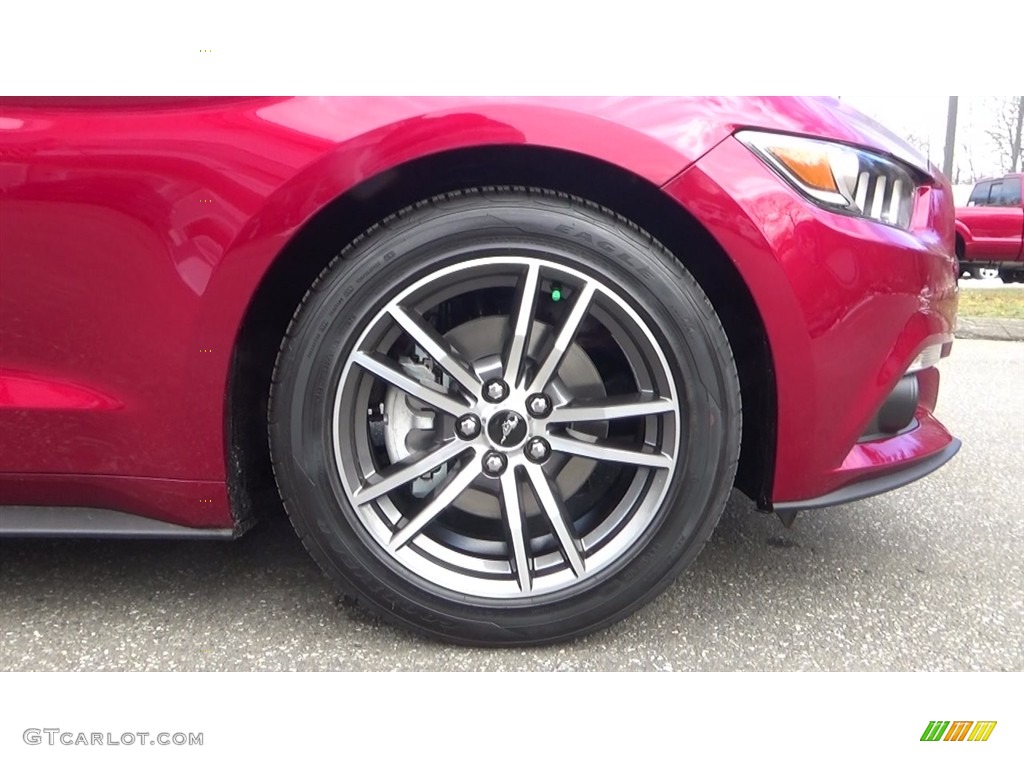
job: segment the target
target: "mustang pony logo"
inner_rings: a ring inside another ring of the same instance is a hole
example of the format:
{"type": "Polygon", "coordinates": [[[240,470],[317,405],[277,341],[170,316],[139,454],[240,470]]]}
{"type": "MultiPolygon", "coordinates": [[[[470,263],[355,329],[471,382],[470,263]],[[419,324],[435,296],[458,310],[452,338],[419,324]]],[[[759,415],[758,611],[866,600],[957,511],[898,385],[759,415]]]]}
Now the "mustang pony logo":
{"type": "Polygon", "coordinates": [[[520,418],[517,414],[510,413],[504,420],[501,426],[502,434],[501,444],[505,445],[511,433],[519,424],[520,418]]]}

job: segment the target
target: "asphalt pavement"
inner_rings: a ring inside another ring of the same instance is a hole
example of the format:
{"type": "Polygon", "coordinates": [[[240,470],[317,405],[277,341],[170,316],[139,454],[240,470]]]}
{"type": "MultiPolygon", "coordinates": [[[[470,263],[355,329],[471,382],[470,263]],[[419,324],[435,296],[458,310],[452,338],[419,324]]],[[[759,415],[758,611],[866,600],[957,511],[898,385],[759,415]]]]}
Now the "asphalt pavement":
{"type": "Polygon", "coordinates": [[[543,649],[485,650],[447,646],[392,628],[339,598],[296,541],[285,520],[275,520],[234,543],[181,542],[0,540],[0,670],[1024,670],[1024,468],[1024,343],[957,340],[951,358],[943,362],[938,415],[965,444],[957,458],[929,478],[889,494],[841,507],[804,513],[788,531],[774,517],[758,513],[744,496],[735,493],[719,526],[697,563],[657,600],[626,621],[582,640],[543,649]]]}

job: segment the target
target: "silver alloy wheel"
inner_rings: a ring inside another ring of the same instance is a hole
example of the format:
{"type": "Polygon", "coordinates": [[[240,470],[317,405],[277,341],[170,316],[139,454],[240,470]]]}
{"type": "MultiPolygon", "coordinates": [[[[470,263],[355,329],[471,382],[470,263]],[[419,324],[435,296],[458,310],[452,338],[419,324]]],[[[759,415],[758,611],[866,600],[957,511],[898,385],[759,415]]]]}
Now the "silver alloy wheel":
{"type": "Polygon", "coordinates": [[[657,337],[616,288],[541,254],[491,255],[481,251],[471,258],[435,271],[399,292],[369,321],[344,364],[334,398],[332,433],[336,470],[359,523],[381,560],[399,571],[405,569],[432,586],[480,598],[512,599],[550,595],[611,572],[652,528],[673,475],[685,424],[674,379],[657,337]],[[474,320],[452,321],[453,309],[472,303],[496,311],[503,334],[470,334],[474,320]],[[488,497],[501,514],[488,515],[488,497]]]}

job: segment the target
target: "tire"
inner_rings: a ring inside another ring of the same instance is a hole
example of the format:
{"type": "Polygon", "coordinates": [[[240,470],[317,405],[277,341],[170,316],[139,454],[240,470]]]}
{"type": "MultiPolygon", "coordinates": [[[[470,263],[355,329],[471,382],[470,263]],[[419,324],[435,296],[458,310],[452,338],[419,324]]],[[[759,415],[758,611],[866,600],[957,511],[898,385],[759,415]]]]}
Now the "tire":
{"type": "Polygon", "coordinates": [[[565,640],[612,624],[652,599],[695,559],[723,512],[738,463],[741,427],[739,382],[728,339],[706,295],[677,259],[633,224],[589,202],[549,191],[489,187],[436,197],[389,217],[352,243],[324,269],[300,305],[282,342],[272,382],[268,437],[278,486],[292,524],[313,558],[347,595],[396,624],[443,640],[478,645],[530,645],[565,640]]]}
{"type": "Polygon", "coordinates": [[[988,279],[992,279],[998,276],[998,270],[994,268],[982,267],[974,267],[973,272],[974,278],[979,280],[988,279]]]}
{"type": "Polygon", "coordinates": [[[1008,284],[1024,282],[1024,271],[1016,270],[999,270],[998,276],[1004,283],[1008,284]]]}

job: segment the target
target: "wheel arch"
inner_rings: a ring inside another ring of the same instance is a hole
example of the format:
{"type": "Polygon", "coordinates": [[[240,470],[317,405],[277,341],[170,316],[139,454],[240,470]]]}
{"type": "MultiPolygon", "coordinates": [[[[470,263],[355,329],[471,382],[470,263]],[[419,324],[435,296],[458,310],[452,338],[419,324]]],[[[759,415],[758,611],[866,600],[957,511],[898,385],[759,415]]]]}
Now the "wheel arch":
{"type": "Polygon", "coordinates": [[[763,322],[743,278],[727,255],[697,220],[651,182],[619,166],[578,153],[542,147],[505,145],[467,148],[436,153],[397,166],[364,181],[326,204],[295,233],[263,275],[243,316],[235,342],[228,382],[225,433],[229,492],[235,519],[247,519],[260,510],[279,506],[270,463],[266,428],[267,394],[279,343],[298,304],[318,274],[345,245],[385,217],[430,196],[462,189],[486,186],[540,187],[587,198],[626,217],[653,235],[684,263],[704,289],[721,318],[737,361],[743,398],[743,439],[736,486],[763,505],[769,500],[774,471],[776,400],[771,352],[763,322]]]}
{"type": "Polygon", "coordinates": [[[972,235],[968,226],[958,219],[955,222],[955,235],[956,255],[961,259],[966,258],[967,252],[967,246],[972,240],[972,235]]]}

